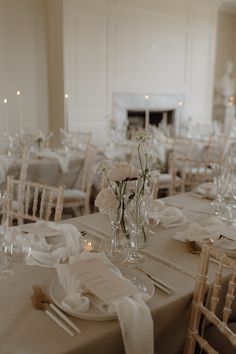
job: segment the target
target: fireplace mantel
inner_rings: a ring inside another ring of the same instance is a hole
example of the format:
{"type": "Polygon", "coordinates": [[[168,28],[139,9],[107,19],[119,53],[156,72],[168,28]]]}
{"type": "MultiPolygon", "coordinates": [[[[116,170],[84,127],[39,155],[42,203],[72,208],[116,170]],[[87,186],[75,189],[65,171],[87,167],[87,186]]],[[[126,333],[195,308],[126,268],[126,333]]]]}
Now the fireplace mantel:
{"type": "Polygon", "coordinates": [[[174,119],[175,131],[178,129],[180,122],[181,117],[183,117],[184,103],[184,95],[160,94],[150,94],[128,93],[113,93],[113,117],[117,119],[118,124],[122,124],[127,121],[128,117],[127,115],[128,111],[146,111],[145,124],[146,129],[149,125],[149,112],[152,111],[161,112],[170,111],[174,111],[174,119]]]}

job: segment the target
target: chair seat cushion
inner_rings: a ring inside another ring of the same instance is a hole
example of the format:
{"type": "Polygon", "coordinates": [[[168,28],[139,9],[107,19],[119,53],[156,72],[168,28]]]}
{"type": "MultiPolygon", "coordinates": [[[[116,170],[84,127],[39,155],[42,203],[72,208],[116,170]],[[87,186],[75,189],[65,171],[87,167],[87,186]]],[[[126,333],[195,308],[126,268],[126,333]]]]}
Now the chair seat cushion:
{"type": "MultiPolygon", "coordinates": [[[[159,186],[162,186],[163,184],[168,185],[166,184],[171,184],[172,182],[172,175],[167,173],[161,173],[159,176],[159,186]]],[[[182,181],[181,180],[177,175],[175,178],[175,183],[178,182],[182,181]]]]}
{"type": "MultiPolygon", "coordinates": [[[[212,325],[207,326],[204,331],[205,335],[204,336],[205,338],[213,348],[221,354],[235,354],[236,352],[236,347],[232,345],[228,339],[214,326],[212,325]]],[[[228,322],[228,326],[235,334],[236,330],[236,322],[228,322]]]]}
{"type": "Polygon", "coordinates": [[[171,174],[165,173],[161,173],[159,176],[159,183],[160,185],[163,184],[171,183],[172,179],[172,178],[171,174]]]}
{"type": "Polygon", "coordinates": [[[64,192],[64,204],[72,202],[80,201],[85,199],[86,195],[86,193],[80,190],[76,189],[65,189],[64,192]]]}

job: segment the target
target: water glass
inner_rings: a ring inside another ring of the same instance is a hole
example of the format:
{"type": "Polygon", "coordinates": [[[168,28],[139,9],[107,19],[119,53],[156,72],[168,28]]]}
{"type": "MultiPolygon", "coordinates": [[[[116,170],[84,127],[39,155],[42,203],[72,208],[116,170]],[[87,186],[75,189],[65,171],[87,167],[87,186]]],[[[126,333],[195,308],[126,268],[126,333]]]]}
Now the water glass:
{"type": "Polygon", "coordinates": [[[15,273],[14,269],[13,267],[17,265],[24,264],[27,259],[31,253],[31,247],[29,241],[25,237],[23,233],[14,234],[8,231],[1,239],[0,244],[0,257],[1,261],[0,278],[4,278],[9,275],[15,273]]]}

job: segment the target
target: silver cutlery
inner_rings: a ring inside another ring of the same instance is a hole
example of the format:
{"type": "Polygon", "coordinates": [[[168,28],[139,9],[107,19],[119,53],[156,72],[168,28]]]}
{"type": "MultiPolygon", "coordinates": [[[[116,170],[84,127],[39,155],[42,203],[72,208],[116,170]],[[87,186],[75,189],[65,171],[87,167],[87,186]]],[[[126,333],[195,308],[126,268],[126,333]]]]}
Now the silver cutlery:
{"type": "Polygon", "coordinates": [[[141,268],[142,267],[136,266],[137,269],[141,271],[149,277],[153,282],[154,286],[155,286],[161,290],[169,295],[172,295],[175,291],[176,293],[176,289],[171,286],[165,282],[155,276],[148,273],[141,268]]]}

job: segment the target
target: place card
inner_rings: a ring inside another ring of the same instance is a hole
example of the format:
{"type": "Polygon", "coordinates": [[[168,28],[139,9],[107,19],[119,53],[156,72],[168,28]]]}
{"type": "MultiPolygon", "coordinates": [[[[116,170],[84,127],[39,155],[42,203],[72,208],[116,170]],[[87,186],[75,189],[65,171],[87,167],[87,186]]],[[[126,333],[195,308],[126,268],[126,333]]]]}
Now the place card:
{"type": "Polygon", "coordinates": [[[78,276],[91,293],[95,294],[99,298],[106,303],[110,303],[114,301],[118,300],[125,296],[131,296],[139,292],[138,288],[131,284],[125,279],[121,278],[112,272],[102,261],[98,260],[88,260],[84,261],[79,261],[68,266],[72,274],[78,276]]]}

